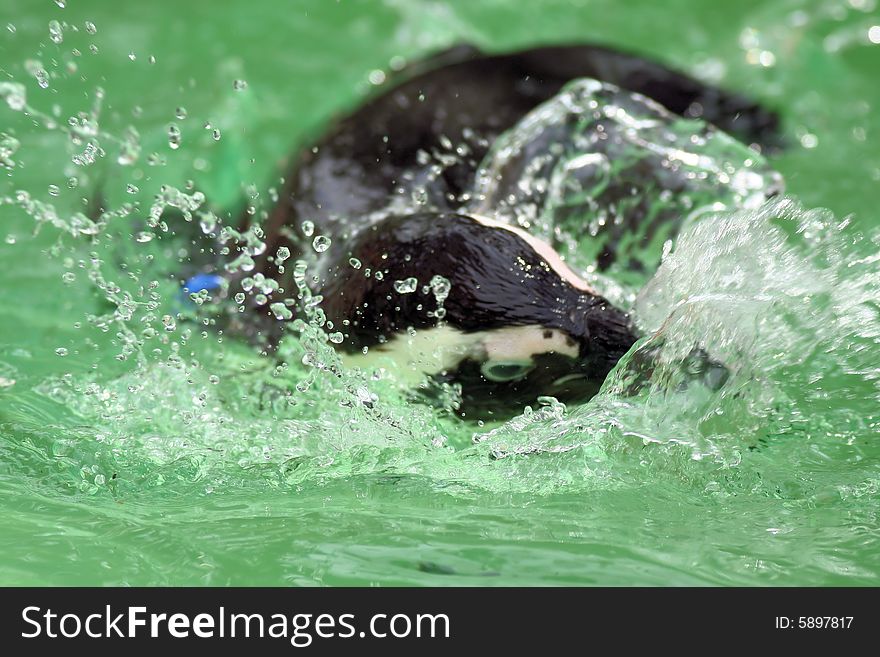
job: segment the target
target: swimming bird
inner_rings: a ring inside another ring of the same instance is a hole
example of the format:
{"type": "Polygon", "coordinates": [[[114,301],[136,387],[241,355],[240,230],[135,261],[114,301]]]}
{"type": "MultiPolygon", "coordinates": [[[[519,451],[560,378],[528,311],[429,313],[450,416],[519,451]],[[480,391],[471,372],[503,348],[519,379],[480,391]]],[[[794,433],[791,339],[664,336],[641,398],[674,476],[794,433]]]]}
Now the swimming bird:
{"type": "MultiPolygon", "coordinates": [[[[548,47],[489,56],[461,46],[409,66],[392,77],[378,95],[331,124],[322,137],[301,151],[286,174],[278,202],[262,226],[266,248],[256,257],[255,273],[264,280],[277,279],[280,284],[253,307],[266,318],[271,300],[295,293],[290,267],[279,277],[278,254],[309,260],[309,287],[322,298],[321,306],[344,361],[351,366],[373,367],[396,362],[406,383],[428,391],[432,384],[453,384],[461,395],[458,412],[470,418],[502,417],[545,394],[567,402],[593,397],[612,368],[639,338],[632,318],[574,272],[550,242],[474,201],[477,173],[497,138],[574,79],[589,78],[655,101],[665,114],[697,117],[733,132],[758,148],[778,145],[778,116],[742,96],[728,93],[643,58],[594,45],[548,47]]],[[[251,319],[273,343],[284,324],[272,318],[267,325],[251,319]]]]}

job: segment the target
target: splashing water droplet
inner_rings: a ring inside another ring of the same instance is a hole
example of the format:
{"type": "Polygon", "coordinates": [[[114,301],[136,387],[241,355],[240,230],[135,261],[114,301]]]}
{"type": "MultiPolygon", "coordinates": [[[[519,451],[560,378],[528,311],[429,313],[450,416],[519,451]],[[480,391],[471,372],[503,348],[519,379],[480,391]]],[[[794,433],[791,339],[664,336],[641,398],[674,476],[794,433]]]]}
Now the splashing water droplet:
{"type": "Polygon", "coordinates": [[[413,293],[417,289],[418,283],[417,279],[414,277],[408,277],[410,278],[394,281],[394,287],[395,291],[401,294],[408,294],[413,293]]]}
{"type": "Polygon", "coordinates": [[[331,240],[327,236],[321,235],[317,235],[314,239],[312,244],[315,251],[319,253],[324,252],[328,250],[331,244],[331,240]]]}
{"type": "Polygon", "coordinates": [[[48,25],[49,33],[50,38],[53,43],[57,44],[61,44],[63,41],[62,25],[56,20],[51,20],[48,25]]]}
{"type": "Polygon", "coordinates": [[[4,98],[11,109],[15,111],[20,111],[24,109],[26,105],[26,91],[23,84],[12,82],[0,82],[0,97],[4,98]]]}
{"type": "Polygon", "coordinates": [[[288,320],[292,318],[293,314],[291,310],[282,302],[275,302],[270,305],[270,309],[274,316],[279,320],[288,320]]]}
{"type": "Polygon", "coordinates": [[[33,70],[33,74],[40,88],[45,89],[49,87],[49,77],[47,72],[43,67],[39,67],[33,70]]]}
{"type": "Polygon", "coordinates": [[[175,124],[171,124],[168,128],[168,139],[169,147],[174,150],[178,149],[180,147],[181,139],[181,134],[179,128],[175,124]]]}

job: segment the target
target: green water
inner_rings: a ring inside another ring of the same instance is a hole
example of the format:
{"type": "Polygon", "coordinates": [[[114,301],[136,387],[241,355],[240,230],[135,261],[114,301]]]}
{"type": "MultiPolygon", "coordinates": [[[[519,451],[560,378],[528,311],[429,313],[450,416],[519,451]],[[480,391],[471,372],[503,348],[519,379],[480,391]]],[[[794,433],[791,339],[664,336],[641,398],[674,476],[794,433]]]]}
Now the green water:
{"type": "Polygon", "coordinates": [[[28,104],[47,116],[37,120],[1,104],[0,131],[20,142],[0,186],[0,495],[0,584],[424,585],[605,584],[877,585],[880,581],[880,388],[880,329],[877,186],[880,176],[880,88],[876,83],[880,49],[867,35],[880,20],[875,0],[796,2],[415,2],[111,2],[92,0],[0,2],[0,80],[25,83],[28,104]],[[164,183],[184,190],[190,178],[218,205],[268,207],[283,159],[337,110],[354,105],[370,87],[369,74],[399,56],[412,56],[462,40],[495,50],[552,42],[598,41],[643,53],[761,99],[783,113],[789,147],[770,161],[785,177],[792,202],[702,223],[686,234],[634,307],[664,359],[647,389],[627,393],[633,365],[625,360],[592,403],[565,409],[551,404],[496,427],[470,425],[407,398],[388,377],[328,374],[333,355],[319,339],[290,344],[272,360],[176,314],[174,286],[167,277],[181,257],[171,240],[134,241],[154,196],[164,183]],[[71,162],[85,147],[45,121],[92,111],[97,86],[105,90],[99,130],[118,137],[135,125],[143,148],[136,163],[119,164],[117,143],[101,135],[106,154],[91,165],[71,162]],[[675,358],[697,340],[731,367],[732,377],[720,392],[676,386],[675,358]],[[95,235],[76,235],[70,219],[100,183],[112,208],[137,202],[133,215],[113,219],[95,235]],[[57,209],[57,222],[37,222],[16,197],[19,189],[57,209]],[[172,150],[166,131],[172,122],[180,127],[182,146],[172,150]],[[50,37],[51,20],[61,23],[61,43],[50,37]]]}

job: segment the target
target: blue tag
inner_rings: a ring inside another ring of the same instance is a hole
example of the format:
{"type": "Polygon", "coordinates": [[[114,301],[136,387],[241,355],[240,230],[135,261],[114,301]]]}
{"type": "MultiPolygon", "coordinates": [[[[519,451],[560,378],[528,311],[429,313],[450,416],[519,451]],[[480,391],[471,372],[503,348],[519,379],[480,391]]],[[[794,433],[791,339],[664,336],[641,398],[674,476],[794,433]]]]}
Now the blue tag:
{"type": "Polygon", "coordinates": [[[207,274],[197,274],[186,281],[182,288],[190,293],[197,293],[203,290],[210,291],[221,288],[224,280],[220,275],[209,273],[207,274]]]}

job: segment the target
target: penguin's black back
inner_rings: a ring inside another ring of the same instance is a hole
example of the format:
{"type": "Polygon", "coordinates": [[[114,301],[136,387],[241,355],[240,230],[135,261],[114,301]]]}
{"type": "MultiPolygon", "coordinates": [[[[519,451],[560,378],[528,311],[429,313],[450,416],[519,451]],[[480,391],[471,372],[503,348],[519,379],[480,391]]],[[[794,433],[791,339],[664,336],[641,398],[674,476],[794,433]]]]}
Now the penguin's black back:
{"type": "Polygon", "coordinates": [[[644,58],[594,45],[542,47],[508,54],[485,55],[470,47],[457,47],[404,69],[386,83],[386,89],[350,114],[335,122],[313,148],[302,149],[289,174],[280,200],[266,223],[267,255],[274,254],[279,246],[298,247],[281,229],[294,230],[304,218],[317,222],[320,229],[344,240],[361,217],[386,208],[395,195],[409,191],[411,181],[427,175],[431,165],[421,161],[419,153],[442,147],[442,142],[465,146],[426,187],[430,196],[423,201],[433,211],[459,208],[462,194],[471,187],[478,166],[495,137],[514,126],[526,113],[550,98],[572,79],[591,77],[652,98],[676,114],[698,116],[747,142],[771,148],[778,143],[779,116],[741,95],[729,93],[644,58]]]}

